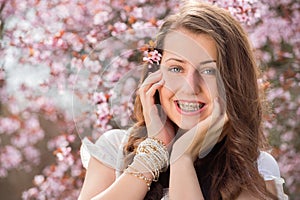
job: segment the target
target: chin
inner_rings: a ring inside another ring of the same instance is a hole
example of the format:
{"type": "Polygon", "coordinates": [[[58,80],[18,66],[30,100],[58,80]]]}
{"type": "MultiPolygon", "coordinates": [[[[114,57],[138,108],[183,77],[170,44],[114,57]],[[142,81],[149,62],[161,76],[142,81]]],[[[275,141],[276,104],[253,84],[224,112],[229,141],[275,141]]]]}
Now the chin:
{"type": "Polygon", "coordinates": [[[182,123],[178,123],[177,126],[181,129],[185,130],[189,130],[196,126],[199,122],[190,123],[192,122],[188,123],[186,123],[180,122],[182,123]]]}

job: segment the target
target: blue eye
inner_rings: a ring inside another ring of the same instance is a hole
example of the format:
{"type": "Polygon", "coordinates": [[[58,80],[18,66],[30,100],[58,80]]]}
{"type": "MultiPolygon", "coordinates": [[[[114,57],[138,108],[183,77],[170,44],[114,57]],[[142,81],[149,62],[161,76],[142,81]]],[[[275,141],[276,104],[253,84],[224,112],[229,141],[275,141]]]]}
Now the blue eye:
{"type": "Polygon", "coordinates": [[[176,73],[178,73],[182,72],[182,67],[178,66],[174,66],[170,67],[168,71],[176,73]]]}
{"type": "Polygon", "coordinates": [[[216,75],[216,69],[212,68],[206,68],[201,71],[202,74],[211,75],[216,75]]]}

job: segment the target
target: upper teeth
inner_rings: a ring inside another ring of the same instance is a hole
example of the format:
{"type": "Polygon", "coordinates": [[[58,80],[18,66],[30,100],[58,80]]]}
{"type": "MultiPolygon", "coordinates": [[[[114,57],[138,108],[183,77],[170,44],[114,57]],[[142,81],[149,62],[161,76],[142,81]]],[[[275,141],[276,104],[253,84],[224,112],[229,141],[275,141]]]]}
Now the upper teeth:
{"type": "Polygon", "coordinates": [[[179,107],[183,110],[186,111],[195,111],[199,110],[202,106],[202,104],[198,103],[192,103],[182,102],[178,102],[179,107]]]}

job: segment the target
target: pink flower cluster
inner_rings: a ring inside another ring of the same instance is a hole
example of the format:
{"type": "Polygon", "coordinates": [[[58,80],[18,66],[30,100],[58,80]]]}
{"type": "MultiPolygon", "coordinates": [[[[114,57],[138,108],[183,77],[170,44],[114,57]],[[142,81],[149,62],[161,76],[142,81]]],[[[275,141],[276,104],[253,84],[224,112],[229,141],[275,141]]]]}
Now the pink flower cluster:
{"type": "MultiPolygon", "coordinates": [[[[132,123],[130,119],[133,108],[133,94],[137,86],[144,46],[155,37],[158,28],[166,15],[177,10],[180,2],[176,0],[161,1],[157,0],[135,0],[131,1],[109,0],[66,0],[60,1],[12,0],[8,1],[0,0],[1,13],[0,70],[0,177],[7,177],[9,170],[20,168],[26,171],[39,164],[41,152],[38,144],[47,138],[48,151],[55,154],[55,162],[46,166],[42,172],[34,177],[33,186],[22,194],[22,199],[77,199],[84,175],[78,151],[81,143],[76,140],[77,132],[81,138],[87,136],[94,139],[111,128],[126,127],[132,123]],[[51,129],[43,127],[45,120],[56,125],[51,129]]],[[[299,4],[297,0],[264,0],[260,1],[254,0],[205,0],[229,10],[247,29],[261,65],[269,67],[263,72],[262,79],[267,81],[262,84],[268,91],[266,98],[273,103],[273,114],[266,115],[265,132],[274,147],[274,153],[282,169],[282,175],[286,180],[287,189],[291,196],[300,189],[299,160],[299,142],[297,135],[299,129],[300,101],[299,91],[300,85],[299,61],[300,57],[299,4]]],[[[146,53],[144,61],[159,64],[161,54],[156,51],[146,53]]]]}
{"type": "Polygon", "coordinates": [[[46,167],[43,171],[43,175],[36,175],[33,180],[34,186],[26,191],[23,192],[22,197],[24,199],[75,199],[79,196],[78,191],[73,189],[78,188],[82,185],[81,179],[78,179],[78,177],[83,176],[82,166],[80,160],[76,158],[79,156],[78,151],[72,151],[71,145],[76,139],[75,135],[59,135],[48,142],[48,146],[49,150],[54,150],[54,154],[57,159],[57,163],[46,167]],[[58,191],[55,194],[54,191],[58,191]]]}
{"type": "Polygon", "coordinates": [[[257,22],[261,17],[261,13],[266,6],[259,1],[257,0],[233,0],[223,1],[207,0],[205,1],[210,2],[219,6],[220,7],[226,8],[237,20],[246,25],[251,25],[257,22]]]}
{"type": "Polygon", "coordinates": [[[146,55],[143,57],[143,61],[148,63],[152,64],[156,63],[155,64],[159,65],[162,55],[156,50],[155,50],[148,52],[148,51],[143,53],[146,55]]]}
{"type": "Polygon", "coordinates": [[[21,121],[21,119],[10,117],[0,118],[0,132],[2,140],[0,142],[6,144],[8,139],[9,143],[2,148],[0,148],[0,177],[4,177],[7,176],[9,170],[15,168],[22,169],[27,171],[31,170],[32,166],[38,165],[40,161],[40,152],[36,147],[32,146],[41,140],[44,136],[44,131],[41,127],[36,117],[31,116],[28,118],[24,117],[24,121],[21,121]]]}

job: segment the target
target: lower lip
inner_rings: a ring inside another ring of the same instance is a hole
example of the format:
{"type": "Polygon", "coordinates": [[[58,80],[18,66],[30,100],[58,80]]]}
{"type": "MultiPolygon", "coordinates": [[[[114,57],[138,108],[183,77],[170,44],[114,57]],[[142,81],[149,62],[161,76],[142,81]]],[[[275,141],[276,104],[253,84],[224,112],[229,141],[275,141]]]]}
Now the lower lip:
{"type": "Polygon", "coordinates": [[[186,112],[180,109],[176,101],[175,103],[174,101],[175,105],[175,106],[177,110],[180,114],[189,116],[198,115],[206,108],[206,103],[201,109],[194,111],[190,112],[186,112]]]}

